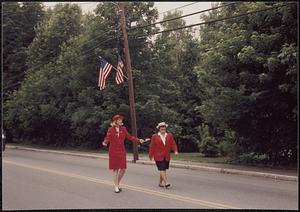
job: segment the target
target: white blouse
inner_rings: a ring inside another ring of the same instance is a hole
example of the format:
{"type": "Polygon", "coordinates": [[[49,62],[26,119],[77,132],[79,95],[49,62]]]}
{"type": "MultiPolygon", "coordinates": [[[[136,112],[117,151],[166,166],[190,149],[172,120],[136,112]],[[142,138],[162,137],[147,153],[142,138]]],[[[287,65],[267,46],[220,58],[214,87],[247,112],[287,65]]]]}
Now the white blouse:
{"type": "Polygon", "coordinates": [[[117,134],[118,138],[120,133],[120,128],[119,127],[115,127],[117,134]]]}
{"type": "Polygon", "coordinates": [[[167,133],[164,134],[164,135],[159,132],[158,133],[158,134],[163,142],[164,144],[165,146],[166,144],[166,139],[167,133]]]}

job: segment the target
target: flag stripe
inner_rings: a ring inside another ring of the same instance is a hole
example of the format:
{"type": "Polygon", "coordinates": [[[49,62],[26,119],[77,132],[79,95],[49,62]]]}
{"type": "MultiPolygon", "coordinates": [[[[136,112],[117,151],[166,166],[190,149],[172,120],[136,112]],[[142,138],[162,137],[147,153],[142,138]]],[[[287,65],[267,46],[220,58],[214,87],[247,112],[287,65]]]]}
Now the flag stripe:
{"type": "Polygon", "coordinates": [[[104,78],[108,78],[107,77],[110,72],[112,68],[112,65],[108,64],[106,64],[104,68],[104,78]]]}
{"type": "Polygon", "coordinates": [[[102,74],[101,68],[100,67],[99,74],[98,86],[101,87],[101,83],[99,82],[101,82],[102,74]]]}
{"type": "Polygon", "coordinates": [[[124,66],[121,60],[120,61],[120,57],[119,60],[117,68],[117,74],[115,79],[118,85],[119,84],[123,82],[124,82],[124,77],[123,79],[124,73],[123,75],[123,70],[122,70],[124,66]]]}
{"type": "Polygon", "coordinates": [[[101,63],[99,73],[99,77],[98,86],[100,87],[100,91],[101,90],[105,88],[105,81],[111,71],[113,66],[107,62],[102,58],[101,59],[101,63]]]}

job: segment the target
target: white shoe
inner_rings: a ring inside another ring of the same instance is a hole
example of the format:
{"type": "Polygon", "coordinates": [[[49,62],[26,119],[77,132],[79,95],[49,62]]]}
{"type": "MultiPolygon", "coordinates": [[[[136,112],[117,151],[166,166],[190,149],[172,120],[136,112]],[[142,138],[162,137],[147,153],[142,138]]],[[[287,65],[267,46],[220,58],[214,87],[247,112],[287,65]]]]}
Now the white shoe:
{"type": "Polygon", "coordinates": [[[115,187],[115,193],[120,193],[120,191],[118,187],[115,187]]]}

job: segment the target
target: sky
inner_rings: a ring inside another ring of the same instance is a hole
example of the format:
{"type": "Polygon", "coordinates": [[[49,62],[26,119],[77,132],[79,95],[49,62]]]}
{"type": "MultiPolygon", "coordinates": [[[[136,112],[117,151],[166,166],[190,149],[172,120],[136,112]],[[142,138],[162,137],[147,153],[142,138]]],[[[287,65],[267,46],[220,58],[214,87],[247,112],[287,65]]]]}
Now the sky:
{"type": "MultiPolygon", "coordinates": [[[[177,9],[182,11],[183,15],[195,12],[202,10],[208,9],[212,7],[212,4],[214,4],[217,2],[155,2],[155,7],[158,9],[159,17],[158,21],[162,19],[165,11],[169,10],[186,5],[188,5],[188,6],[179,9],[177,9]],[[194,3],[196,4],[189,5],[187,4],[192,4],[190,3],[194,3]]],[[[70,2],[79,4],[82,8],[84,12],[91,11],[96,8],[96,6],[98,2],[70,2]]],[[[184,18],[183,18],[186,22],[187,26],[188,25],[201,22],[200,21],[200,14],[195,15],[191,16],[184,18]]],[[[47,6],[51,7],[60,2],[44,2],[45,6],[47,6]]],[[[65,3],[67,2],[62,2],[65,3]]]]}

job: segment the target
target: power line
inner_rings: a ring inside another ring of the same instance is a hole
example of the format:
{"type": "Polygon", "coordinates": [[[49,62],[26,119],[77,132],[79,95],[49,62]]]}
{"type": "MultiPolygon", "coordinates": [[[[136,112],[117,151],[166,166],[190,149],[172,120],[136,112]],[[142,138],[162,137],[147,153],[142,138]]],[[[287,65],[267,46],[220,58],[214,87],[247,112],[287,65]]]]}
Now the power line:
{"type": "Polygon", "coordinates": [[[100,46],[102,46],[100,45],[108,41],[115,39],[116,37],[115,36],[110,38],[109,38],[99,43],[98,44],[98,45],[92,48],[87,51],[82,52],[85,54],[86,54],[86,53],[91,51],[99,47],[100,46]]]}
{"type": "MultiPolygon", "coordinates": [[[[48,8],[56,8],[54,7],[58,4],[56,4],[52,6],[43,4],[45,3],[39,2],[30,2],[36,4],[41,4],[41,8],[43,9],[43,8],[47,9],[48,8]]],[[[13,14],[19,14],[23,12],[23,11],[16,12],[6,11],[5,12],[6,8],[4,7],[8,5],[4,5],[3,8],[3,13],[12,15],[13,14]]],[[[81,5],[85,4],[98,3],[96,2],[92,2],[74,3],[67,2],[67,3],[62,2],[60,3],[67,4],[76,4],[80,6],[81,8],[81,5]]],[[[87,8],[89,9],[93,6],[95,5],[92,5],[87,8]]],[[[19,9],[23,9],[22,8],[19,4],[19,9]]],[[[8,3],[10,2],[5,2],[8,3]]]]}
{"type": "Polygon", "coordinates": [[[85,54],[81,54],[81,56],[85,56],[86,57],[91,56],[95,54],[94,52],[87,54],[85,53],[91,52],[91,51],[96,49],[102,45],[100,44],[102,44],[109,41],[117,38],[118,37],[114,37],[110,38],[106,40],[103,41],[96,46],[92,48],[87,51],[82,52],[85,54]]]}
{"type": "MultiPolygon", "coordinates": [[[[116,37],[112,37],[112,38],[107,39],[99,43],[98,44],[98,45],[90,49],[87,50],[89,51],[84,51],[80,53],[85,53],[80,55],[85,56],[87,55],[86,53],[91,51],[95,49],[100,46],[104,43],[115,38],[116,37]]],[[[50,62],[43,64],[41,64],[37,66],[29,67],[30,70],[30,68],[37,69],[38,69],[44,66],[49,64],[51,61],[50,62]]],[[[53,53],[50,53],[44,56],[45,57],[51,56],[51,54],[53,53]]],[[[78,50],[80,48],[71,48],[74,50],[78,50]]],[[[90,55],[92,55],[91,53],[90,55]]]]}
{"type": "Polygon", "coordinates": [[[133,36],[142,36],[141,39],[144,36],[146,36],[158,34],[165,32],[175,31],[187,28],[192,28],[190,27],[198,26],[206,24],[209,24],[217,22],[222,21],[239,17],[246,16],[250,14],[258,13],[259,12],[263,12],[269,10],[270,10],[281,7],[286,6],[292,3],[287,3],[287,4],[275,6],[268,8],[253,11],[242,14],[237,15],[223,18],[209,21],[203,22],[182,27],[170,29],[171,30],[163,30],[158,32],[146,34],[136,35],[133,36]]]}
{"type": "MultiPolygon", "coordinates": [[[[117,37],[113,36],[115,37],[111,37],[99,43],[94,47],[83,52],[83,53],[85,53],[80,55],[83,56],[87,57],[93,55],[94,55],[94,53],[86,54],[87,53],[97,48],[102,44],[111,40],[115,39],[117,37]]],[[[36,66],[31,67],[29,68],[38,69],[49,64],[51,61],[50,62],[43,64],[36,66]]],[[[19,84],[21,84],[21,82],[18,82],[11,85],[5,87],[4,90],[9,89],[9,88],[17,86],[19,84]]],[[[25,72],[12,77],[13,78],[9,78],[9,80],[17,78],[26,74],[25,72]]],[[[108,31],[107,33],[101,34],[102,36],[109,33],[113,31],[108,31]]],[[[51,55],[53,53],[50,53],[46,55],[44,56],[47,57],[51,55]]],[[[80,47],[76,47],[78,48],[73,48],[73,50],[79,49],[80,47]]],[[[84,43],[85,44],[91,41],[90,39],[88,42],[84,43]]],[[[82,45],[83,45],[82,43],[81,47],[82,45]]]]}
{"type": "Polygon", "coordinates": [[[169,12],[170,11],[175,10],[189,6],[200,2],[192,2],[194,3],[190,3],[179,7],[168,10],[163,12],[159,13],[159,15],[165,13],[169,12]]]}
{"type": "MultiPolygon", "coordinates": [[[[97,44],[97,45],[89,49],[82,52],[83,54],[84,52],[83,56],[86,56],[86,52],[87,53],[97,48],[102,44],[111,40],[115,39],[117,37],[113,36],[115,37],[111,37],[105,40],[98,43],[97,44]]],[[[75,48],[73,48],[73,50],[77,50],[83,46],[84,45],[101,36],[106,35],[109,33],[114,32],[113,30],[109,31],[105,32],[107,33],[102,34],[91,39],[86,42],[82,43],[75,48]]],[[[43,66],[47,65],[48,63],[44,64],[42,64],[38,66],[35,66],[29,68],[37,69],[41,68],[43,66]]],[[[50,54],[45,55],[45,57],[51,56],[52,53],[48,53],[50,54]]],[[[13,76],[13,78],[17,78],[19,75],[15,76],[13,76]]],[[[20,76],[24,74],[25,73],[21,73],[20,76]]],[[[92,55],[93,53],[92,54],[88,54],[88,55],[92,55]]]]}
{"type": "MultiPolygon", "coordinates": [[[[109,29],[111,30],[104,33],[94,37],[90,39],[85,42],[81,43],[75,48],[72,49],[78,49],[94,40],[102,36],[108,35],[110,33],[115,33],[115,30],[117,29],[112,30],[114,29],[109,29]]],[[[98,44],[98,45],[89,49],[87,50],[89,51],[84,51],[85,53],[88,52],[93,51],[91,50],[95,49],[100,46],[100,44],[104,43],[115,38],[116,37],[111,37],[113,38],[110,38],[104,41],[102,41],[99,43],[98,44]]],[[[97,16],[93,18],[89,21],[91,21],[95,20],[95,18],[99,17],[97,16]]],[[[15,20],[14,22],[16,22],[15,20]]]]}
{"type": "Polygon", "coordinates": [[[177,17],[161,21],[150,24],[147,25],[134,27],[129,30],[144,28],[150,26],[157,25],[155,24],[160,24],[166,22],[175,20],[190,16],[202,13],[209,11],[214,10],[225,7],[235,4],[238,4],[238,2],[233,2],[235,3],[230,3],[216,7],[215,7],[208,9],[203,10],[192,13],[177,17]]]}
{"type": "Polygon", "coordinates": [[[22,72],[16,75],[11,77],[7,77],[7,80],[14,80],[20,77],[23,77],[25,74],[25,72],[22,72]]]}
{"type": "MultiPolygon", "coordinates": [[[[20,80],[19,82],[11,84],[2,89],[5,90],[6,90],[10,88],[15,87],[20,84],[21,84],[20,80]]],[[[36,69],[38,69],[49,64],[52,61],[50,61],[47,63],[38,65],[38,66],[31,67],[31,68],[36,69]]],[[[24,72],[22,73],[21,73],[8,79],[9,80],[17,78],[17,77],[25,75],[26,78],[26,73],[24,72]]],[[[81,53],[81,56],[85,56],[86,57],[94,55],[94,53],[89,53],[91,54],[84,54],[82,55],[81,53]]],[[[106,40],[105,40],[100,43],[101,44],[110,40],[114,39],[115,38],[110,38],[106,40]]],[[[96,47],[86,52],[92,51],[91,50],[95,49],[101,45],[97,45],[96,47]]],[[[44,57],[50,56],[50,54],[49,54],[44,57]]]]}
{"type": "Polygon", "coordinates": [[[77,46],[80,47],[81,47],[86,44],[92,41],[92,40],[96,40],[95,39],[108,34],[112,32],[115,32],[115,30],[112,30],[108,31],[104,33],[94,37],[85,42],[82,43],[77,46]]]}
{"type": "MultiPolygon", "coordinates": [[[[114,30],[110,30],[112,31],[107,31],[106,33],[98,35],[99,36],[93,37],[94,38],[87,40],[86,42],[80,43],[76,48],[72,48],[76,50],[79,49],[86,44],[90,43],[91,41],[95,40],[95,39],[108,34],[112,32],[114,32],[114,30]]],[[[100,45],[108,41],[116,38],[117,37],[112,37],[107,39],[103,41],[102,41],[99,43],[97,43],[97,46],[95,46],[84,51],[82,52],[86,53],[92,51],[92,50],[98,48],[96,47],[102,46],[100,45]]],[[[45,56],[50,56],[51,54],[47,55],[45,56]]]]}
{"type": "MultiPolygon", "coordinates": [[[[217,19],[213,20],[190,25],[182,27],[170,29],[171,30],[165,30],[154,33],[146,34],[145,33],[144,36],[158,34],[160,33],[174,31],[192,27],[197,26],[203,25],[205,24],[209,24],[217,22],[226,20],[240,17],[249,15],[250,14],[258,13],[261,12],[269,10],[290,5],[292,3],[287,3],[287,4],[275,6],[258,10],[252,11],[246,13],[240,14],[233,16],[217,19]]],[[[115,39],[117,37],[111,37],[99,43],[98,44],[98,45],[89,50],[84,52],[86,54],[81,55],[84,56],[89,56],[94,54],[95,53],[87,54],[86,53],[91,51],[95,49],[101,45],[99,44],[102,44],[111,40],[115,39]]],[[[45,63],[47,64],[42,64],[38,66],[32,68],[36,69],[46,65],[50,63],[45,63]]],[[[19,82],[12,85],[13,86],[15,86],[21,82],[19,82]]],[[[9,87],[5,87],[4,89],[8,89],[10,86],[9,87]]],[[[139,36],[143,36],[143,35],[139,35],[139,36]]],[[[47,55],[50,56],[50,55],[51,54],[47,55]]],[[[14,78],[17,76],[13,77],[14,78]]],[[[214,9],[216,9],[215,7],[214,9]]],[[[106,32],[105,34],[107,34],[106,32]]],[[[76,47],[75,49],[77,49],[76,47]]],[[[89,41],[90,43],[90,40],[89,41]]]]}
{"type": "Polygon", "coordinates": [[[15,87],[20,84],[22,83],[20,82],[18,82],[7,86],[4,88],[2,89],[5,90],[6,90],[10,88],[15,87]]]}
{"type": "MultiPolygon", "coordinates": [[[[115,32],[116,29],[107,29],[110,30],[104,33],[94,37],[85,42],[82,43],[78,45],[78,48],[82,47],[83,45],[87,44],[92,41],[102,36],[104,36],[110,33],[115,32]]],[[[21,25],[25,24],[23,23],[21,23],[12,19],[11,19],[13,23],[21,25]]],[[[94,16],[96,17],[93,17],[90,21],[96,20],[95,19],[99,16],[94,16]]]]}

